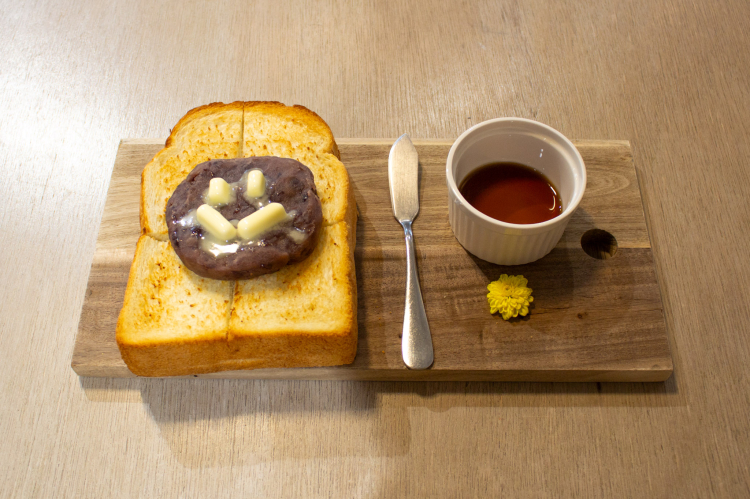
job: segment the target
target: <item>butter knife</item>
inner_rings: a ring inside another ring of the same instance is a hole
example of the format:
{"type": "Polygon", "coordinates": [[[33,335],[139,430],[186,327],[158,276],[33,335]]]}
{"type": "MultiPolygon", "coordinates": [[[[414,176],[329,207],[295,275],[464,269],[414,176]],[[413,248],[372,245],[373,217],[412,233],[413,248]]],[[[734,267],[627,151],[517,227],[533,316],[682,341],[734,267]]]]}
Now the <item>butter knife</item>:
{"type": "Polygon", "coordinates": [[[433,363],[434,357],[431,335],[424,307],[418,276],[415,254],[414,239],[412,231],[412,224],[419,211],[418,170],[418,154],[408,135],[404,133],[394,144],[390,150],[388,168],[391,201],[394,215],[404,230],[407,253],[407,271],[406,294],[402,342],[402,354],[405,365],[412,369],[427,369],[433,363]]]}

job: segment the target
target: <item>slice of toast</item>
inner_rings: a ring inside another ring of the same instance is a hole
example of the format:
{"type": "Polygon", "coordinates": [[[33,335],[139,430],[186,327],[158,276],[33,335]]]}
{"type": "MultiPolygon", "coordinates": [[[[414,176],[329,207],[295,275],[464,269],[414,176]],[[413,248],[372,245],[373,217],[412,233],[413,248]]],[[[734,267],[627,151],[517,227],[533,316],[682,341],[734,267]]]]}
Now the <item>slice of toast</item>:
{"type": "Polygon", "coordinates": [[[353,362],[357,347],[357,307],[353,249],[349,242],[354,239],[353,229],[344,221],[323,229],[316,249],[308,259],[286,267],[275,273],[248,280],[237,281],[229,327],[228,344],[243,360],[242,368],[327,366],[347,364],[353,362]]]}
{"type": "Polygon", "coordinates": [[[278,102],[244,102],[244,135],[242,148],[244,156],[265,156],[270,155],[291,158],[299,160],[309,154],[322,154],[329,153],[340,157],[337,145],[328,124],[315,113],[302,106],[287,106],[278,102]]]}
{"type": "Polygon", "coordinates": [[[332,154],[316,154],[298,160],[309,168],[313,174],[318,195],[321,202],[324,226],[333,225],[345,220],[351,208],[355,206],[353,191],[348,173],[344,165],[332,154]]]}
{"type": "Polygon", "coordinates": [[[295,159],[306,165],[313,173],[318,194],[321,201],[324,226],[332,225],[344,220],[347,214],[347,206],[354,198],[348,199],[351,189],[347,170],[339,159],[339,151],[329,127],[317,114],[301,106],[286,106],[277,102],[246,102],[244,108],[242,157],[270,155],[295,159]]]}
{"type": "Polygon", "coordinates": [[[338,150],[328,125],[314,113],[300,106],[253,102],[249,103],[213,104],[192,110],[176,125],[164,148],[147,166],[141,178],[141,226],[143,234],[138,243],[117,328],[117,342],[124,360],[133,373],[143,376],[171,376],[263,367],[324,366],[351,363],[357,348],[356,281],[353,254],[356,238],[356,205],[347,170],[338,159],[338,150]],[[246,146],[246,156],[271,154],[298,159],[312,169],[323,210],[324,224],[318,244],[311,257],[276,273],[237,283],[200,278],[184,267],[168,243],[164,216],[165,206],[174,189],[198,163],[211,159],[242,156],[246,146]]]}
{"type": "Polygon", "coordinates": [[[145,376],[167,376],[217,371],[221,361],[230,356],[226,341],[234,282],[201,278],[184,267],[168,242],[159,241],[149,236],[140,236],[129,275],[124,302],[117,324],[116,339],[124,360],[133,373],[145,376]]]}
{"type": "Polygon", "coordinates": [[[210,159],[231,158],[239,157],[241,151],[243,114],[244,103],[235,102],[230,104],[214,103],[191,110],[176,124],[166,142],[165,147],[146,165],[141,178],[141,197],[140,212],[141,230],[143,234],[148,234],[163,240],[167,239],[167,228],[165,220],[165,211],[167,203],[173,192],[195,166],[210,159]]]}
{"type": "Polygon", "coordinates": [[[168,200],[176,188],[197,164],[213,159],[271,155],[296,159],[310,168],[316,178],[316,185],[323,209],[324,225],[331,225],[343,220],[346,210],[349,178],[345,168],[338,159],[339,151],[329,127],[317,114],[301,106],[289,106],[276,102],[235,102],[230,104],[214,103],[191,110],[175,126],[163,149],[149,163],[142,172],[140,215],[141,231],[161,240],[167,240],[167,228],[164,214],[168,200]]]}

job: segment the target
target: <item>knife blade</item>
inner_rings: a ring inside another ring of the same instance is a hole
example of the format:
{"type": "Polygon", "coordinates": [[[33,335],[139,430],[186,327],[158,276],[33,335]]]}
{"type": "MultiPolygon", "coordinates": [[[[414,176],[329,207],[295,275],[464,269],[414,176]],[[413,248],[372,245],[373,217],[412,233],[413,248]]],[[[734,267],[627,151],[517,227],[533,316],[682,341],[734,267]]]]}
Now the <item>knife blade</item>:
{"type": "Polygon", "coordinates": [[[412,224],[419,211],[418,172],[419,174],[418,154],[408,135],[404,134],[395,142],[390,151],[388,166],[389,183],[392,207],[395,217],[402,226],[404,231],[407,253],[407,275],[404,320],[402,335],[402,356],[405,364],[412,369],[426,369],[433,363],[434,355],[431,334],[425,311],[419,282],[416,262],[412,224]]]}

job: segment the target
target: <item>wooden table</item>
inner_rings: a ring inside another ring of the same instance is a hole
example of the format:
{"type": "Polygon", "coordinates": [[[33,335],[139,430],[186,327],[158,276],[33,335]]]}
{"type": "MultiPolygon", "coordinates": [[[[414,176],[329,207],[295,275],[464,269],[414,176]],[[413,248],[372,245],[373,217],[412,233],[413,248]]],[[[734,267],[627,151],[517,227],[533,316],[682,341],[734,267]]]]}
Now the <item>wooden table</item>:
{"type": "Polygon", "coordinates": [[[3,239],[0,297],[1,372],[0,405],[0,496],[5,497],[243,497],[476,497],[505,496],[738,497],[750,495],[749,264],[750,110],[750,4],[740,0],[719,3],[631,2],[370,2],[349,6],[311,2],[64,2],[4,5],[0,27],[0,160],[6,180],[0,184],[3,239]],[[473,123],[500,116],[520,116],[548,123],[573,139],[629,139],[642,188],[674,363],[674,375],[663,384],[580,384],[106,379],[80,378],[70,369],[71,354],[113,162],[121,137],[163,137],[187,109],[206,102],[235,99],[298,102],[322,114],[338,137],[455,137],[473,123]]]}

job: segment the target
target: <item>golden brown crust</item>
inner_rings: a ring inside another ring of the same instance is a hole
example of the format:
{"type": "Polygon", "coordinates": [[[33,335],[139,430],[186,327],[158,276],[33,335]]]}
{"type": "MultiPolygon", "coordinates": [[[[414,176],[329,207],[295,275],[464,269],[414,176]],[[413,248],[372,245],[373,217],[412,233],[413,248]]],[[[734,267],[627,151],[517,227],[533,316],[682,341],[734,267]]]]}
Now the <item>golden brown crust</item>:
{"type": "Polygon", "coordinates": [[[146,190],[148,184],[145,177],[150,169],[151,165],[157,163],[159,160],[160,155],[167,153],[168,149],[164,148],[149,162],[141,173],[140,199],[139,206],[139,217],[142,236],[146,234],[155,235],[160,232],[152,224],[149,220],[146,204],[146,190]]]}
{"type": "Polygon", "coordinates": [[[140,192],[139,207],[139,219],[140,231],[141,235],[147,234],[150,229],[146,212],[145,202],[144,181],[143,179],[145,170],[141,172],[140,192]]]}
{"type": "Polygon", "coordinates": [[[225,340],[216,340],[190,341],[178,340],[168,343],[156,344],[129,344],[117,343],[122,357],[131,372],[139,376],[152,377],[178,376],[209,373],[223,370],[222,365],[231,354],[225,340]]]}
{"type": "Polygon", "coordinates": [[[347,203],[346,214],[344,220],[349,228],[350,238],[350,248],[353,254],[356,242],[356,234],[358,215],[358,210],[353,187],[351,182],[351,178],[347,170],[347,177],[348,181],[347,186],[347,203]]]}
{"type": "Polygon", "coordinates": [[[350,335],[354,344],[350,345],[349,356],[345,358],[343,364],[349,364],[353,362],[356,355],[358,344],[358,298],[356,272],[355,257],[356,233],[356,222],[357,216],[356,203],[353,203],[351,211],[353,218],[353,223],[347,223],[347,240],[349,244],[349,260],[350,270],[348,273],[349,283],[351,291],[351,310],[352,310],[350,335]]]}
{"type": "Polygon", "coordinates": [[[129,272],[125,295],[122,308],[117,322],[116,329],[117,333],[116,335],[119,346],[120,332],[124,329],[127,316],[123,311],[132,309],[133,307],[131,302],[134,300],[134,292],[136,285],[136,279],[137,269],[136,262],[142,258],[143,250],[142,240],[144,236],[142,234],[137,242],[133,260],[129,272]]]}

